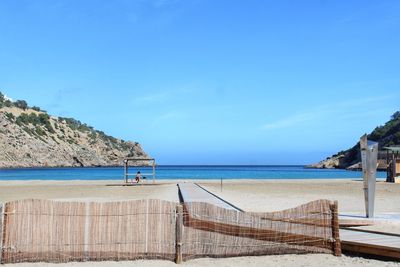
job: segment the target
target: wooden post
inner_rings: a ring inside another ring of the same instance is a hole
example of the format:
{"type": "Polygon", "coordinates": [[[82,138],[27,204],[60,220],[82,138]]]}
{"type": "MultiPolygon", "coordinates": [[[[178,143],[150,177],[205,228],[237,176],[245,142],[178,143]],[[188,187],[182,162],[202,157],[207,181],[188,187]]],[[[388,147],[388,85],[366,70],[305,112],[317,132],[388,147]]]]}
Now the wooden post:
{"type": "Polygon", "coordinates": [[[84,240],[83,245],[84,257],[84,261],[89,261],[90,259],[89,247],[90,241],[90,218],[90,204],[91,203],[87,202],[85,204],[85,213],[84,232],[84,240]]]}
{"type": "Polygon", "coordinates": [[[0,259],[1,257],[1,261],[0,263],[3,264],[8,263],[7,260],[8,260],[8,256],[7,251],[8,253],[8,246],[6,249],[6,238],[8,222],[9,218],[9,214],[8,214],[10,209],[9,208],[8,203],[4,203],[3,207],[2,216],[2,230],[0,238],[2,239],[2,247],[0,251],[1,254],[0,259]]]}
{"type": "Polygon", "coordinates": [[[389,160],[389,150],[386,150],[386,171],[387,173],[386,182],[390,182],[390,174],[389,167],[390,169],[389,160]]]}
{"type": "Polygon", "coordinates": [[[398,174],[397,165],[397,160],[399,157],[399,152],[396,152],[396,156],[394,157],[393,166],[393,176],[392,183],[396,182],[397,172],[398,174]]]}
{"type": "Polygon", "coordinates": [[[124,175],[125,183],[129,182],[128,181],[128,160],[126,159],[125,158],[124,165],[125,163],[124,168],[124,175]]]}
{"type": "Polygon", "coordinates": [[[176,211],[176,255],[175,262],[178,264],[182,263],[183,260],[182,255],[182,244],[183,224],[183,207],[182,205],[178,205],[176,211]]]}
{"type": "Polygon", "coordinates": [[[153,176],[152,174],[153,178],[153,185],[155,182],[156,176],[155,178],[156,174],[155,169],[155,160],[153,160],[152,168],[153,176]]]}
{"type": "Polygon", "coordinates": [[[1,202],[0,204],[0,264],[4,262],[2,262],[3,244],[4,234],[3,230],[4,220],[4,206],[1,202]]]}
{"type": "Polygon", "coordinates": [[[338,201],[333,202],[335,203],[330,204],[330,206],[332,217],[332,236],[334,240],[333,245],[332,243],[334,255],[339,257],[340,255],[341,257],[341,243],[339,233],[339,229],[338,210],[338,201]]]}
{"type": "Polygon", "coordinates": [[[396,158],[398,157],[396,157],[394,152],[392,152],[392,172],[391,181],[392,183],[395,182],[396,172],[397,172],[396,167],[396,158]]]}

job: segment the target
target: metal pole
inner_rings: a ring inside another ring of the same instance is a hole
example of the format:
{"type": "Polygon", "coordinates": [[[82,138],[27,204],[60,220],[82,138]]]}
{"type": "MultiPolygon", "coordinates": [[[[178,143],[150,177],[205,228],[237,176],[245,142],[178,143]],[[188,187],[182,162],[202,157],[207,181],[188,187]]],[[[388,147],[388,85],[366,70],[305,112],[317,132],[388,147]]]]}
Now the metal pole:
{"type": "Polygon", "coordinates": [[[365,201],[366,217],[370,218],[374,216],[375,189],[376,183],[377,160],[378,150],[378,142],[369,142],[367,139],[367,135],[361,136],[360,143],[361,153],[363,174],[364,184],[364,193],[365,201]]]}

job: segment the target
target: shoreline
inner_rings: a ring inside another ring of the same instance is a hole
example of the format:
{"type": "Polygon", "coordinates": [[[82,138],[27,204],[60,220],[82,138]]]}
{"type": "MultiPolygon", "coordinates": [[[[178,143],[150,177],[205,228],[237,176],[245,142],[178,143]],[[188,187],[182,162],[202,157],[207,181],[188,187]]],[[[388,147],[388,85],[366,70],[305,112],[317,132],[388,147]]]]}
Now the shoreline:
{"type": "MultiPolygon", "coordinates": [[[[301,167],[305,170],[321,170],[332,171],[336,170],[341,171],[357,172],[362,171],[357,169],[337,168],[325,168],[309,167],[309,165],[295,164],[254,164],[256,165],[248,164],[188,164],[157,164],[156,167],[301,167]]],[[[56,166],[37,166],[15,167],[0,167],[0,170],[29,170],[36,169],[40,170],[53,169],[86,169],[109,168],[124,168],[123,164],[119,165],[104,165],[82,166],[70,166],[66,165],[56,166]]],[[[386,169],[378,169],[379,172],[384,172],[386,169]]],[[[139,166],[144,168],[148,167],[152,167],[151,165],[145,166],[139,166]]],[[[130,167],[137,167],[134,165],[130,165],[130,167]]]]}
{"type": "MultiPolygon", "coordinates": [[[[324,168],[307,168],[307,165],[297,164],[270,164],[272,165],[266,164],[254,164],[256,165],[248,164],[158,164],[155,166],[170,167],[186,167],[184,166],[191,167],[230,167],[234,166],[243,167],[303,167],[306,169],[323,169],[324,168]]],[[[119,167],[123,168],[125,165],[107,165],[85,166],[71,166],[64,165],[60,166],[41,166],[19,167],[0,167],[0,170],[5,169],[33,169],[31,168],[37,169],[41,169],[64,168],[114,168],[119,167]]],[[[152,167],[150,165],[143,167],[152,167]]],[[[135,165],[129,165],[133,167],[135,165]]],[[[327,168],[324,169],[331,170],[327,168]]]]}
{"type": "MultiPolygon", "coordinates": [[[[257,182],[302,182],[329,182],[348,181],[363,182],[363,178],[354,177],[352,178],[256,178],[258,179],[250,178],[234,178],[222,179],[222,183],[234,183],[257,182]]],[[[61,182],[70,183],[86,183],[90,184],[101,183],[114,183],[120,181],[121,185],[125,184],[123,178],[114,179],[49,179],[0,179],[0,183],[19,182],[36,182],[63,183],[61,182]]],[[[197,178],[156,178],[155,181],[156,184],[177,183],[181,182],[204,183],[221,183],[221,179],[217,178],[203,178],[205,179],[197,178]]],[[[386,182],[386,178],[376,178],[377,183],[381,183],[386,182]]],[[[153,179],[149,179],[147,182],[142,182],[139,184],[151,184],[153,179]]],[[[386,183],[389,184],[396,184],[394,183],[386,183]]]]}
{"type": "MultiPolygon", "coordinates": [[[[158,165],[155,176],[158,181],[167,180],[190,180],[194,181],[199,180],[255,180],[309,180],[313,179],[317,180],[321,179],[328,180],[341,179],[345,180],[358,179],[362,179],[362,172],[357,172],[338,169],[327,170],[317,169],[305,169],[303,165],[158,165]]],[[[30,168],[20,168],[0,169],[0,180],[6,180],[10,181],[17,180],[63,180],[67,181],[72,180],[122,180],[124,176],[124,168],[119,166],[103,166],[99,167],[52,167],[30,168]]],[[[148,167],[131,166],[130,171],[131,175],[138,170],[148,171],[148,167]]],[[[382,172],[377,172],[378,179],[386,179],[386,173],[382,172]]],[[[152,179],[152,175],[146,178],[152,179]]]]}

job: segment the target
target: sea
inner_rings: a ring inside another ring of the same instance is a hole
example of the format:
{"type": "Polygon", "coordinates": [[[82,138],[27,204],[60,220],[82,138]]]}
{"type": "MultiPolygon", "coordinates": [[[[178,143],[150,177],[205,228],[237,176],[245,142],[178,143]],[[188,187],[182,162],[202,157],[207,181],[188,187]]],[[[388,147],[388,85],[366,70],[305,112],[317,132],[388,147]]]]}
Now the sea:
{"type": "MultiPolygon", "coordinates": [[[[194,179],[198,180],[243,179],[362,179],[362,172],[358,171],[351,171],[335,169],[309,169],[304,166],[282,165],[245,166],[241,165],[208,166],[190,165],[160,165],[156,167],[156,179],[194,179]]],[[[95,168],[83,167],[81,168],[29,168],[7,169],[0,169],[0,180],[123,180],[124,175],[124,171],[123,167],[97,167],[95,168]]],[[[152,169],[144,167],[139,168],[135,167],[130,167],[128,172],[133,174],[140,170],[143,173],[150,173],[152,169]]],[[[377,179],[386,179],[386,172],[377,172],[377,179]]]]}

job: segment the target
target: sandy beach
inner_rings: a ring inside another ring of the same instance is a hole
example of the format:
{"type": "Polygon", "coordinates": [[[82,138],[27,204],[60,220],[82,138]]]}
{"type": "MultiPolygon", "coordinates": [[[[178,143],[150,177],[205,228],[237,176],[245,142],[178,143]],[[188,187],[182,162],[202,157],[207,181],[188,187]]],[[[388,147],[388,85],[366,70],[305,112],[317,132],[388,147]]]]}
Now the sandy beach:
{"type": "MultiPolygon", "coordinates": [[[[207,189],[242,209],[246,211],[263,212],[280,210],[294,207],[313,200],[320,199],[339,200],[339,214],[356,215],[363,215],[364,209],[362,182],[355,180],[235,180],[225,180],[221,189],[220,181],[203,181],[198,182],[207,189]]],[[[193,182],[186,180],[163,180],[154,185],[150,182],[135,186],[117,186],[117,181],[0,181],[0,201],[3,202],[20,199],[33,198],[50,199],[64,201],[118,201],[138,199],[160,199],[179,202],[177,182],[193,182]]],[[[400,266],[400,263],[379,261],[356,257],[344,256],[339,258],[329,255],[284,255],[278,256],[246,257],[223,259],[201,259],[185,262],[182,266],[229,266],[238,265],[261,266],[271,265],[296,266],[320,266],[323,261],[325,266],[400,266]]],[[[380,182],[377,184],[376,201],[376,213],[378,218],[382,215],[400,214],[400,207],[397,200],[400,193],[400,185],[380,182]]],[[[147,266],[175,266],[174,262],[160,261],[133,261],[129,262],[100,262],[70,263],[60,264],[26,263],[9,266],[147,266]]],[[[377,219],[374,226],[366,227],[370,229],[400,233],[400,222],[377,219]]]]}

